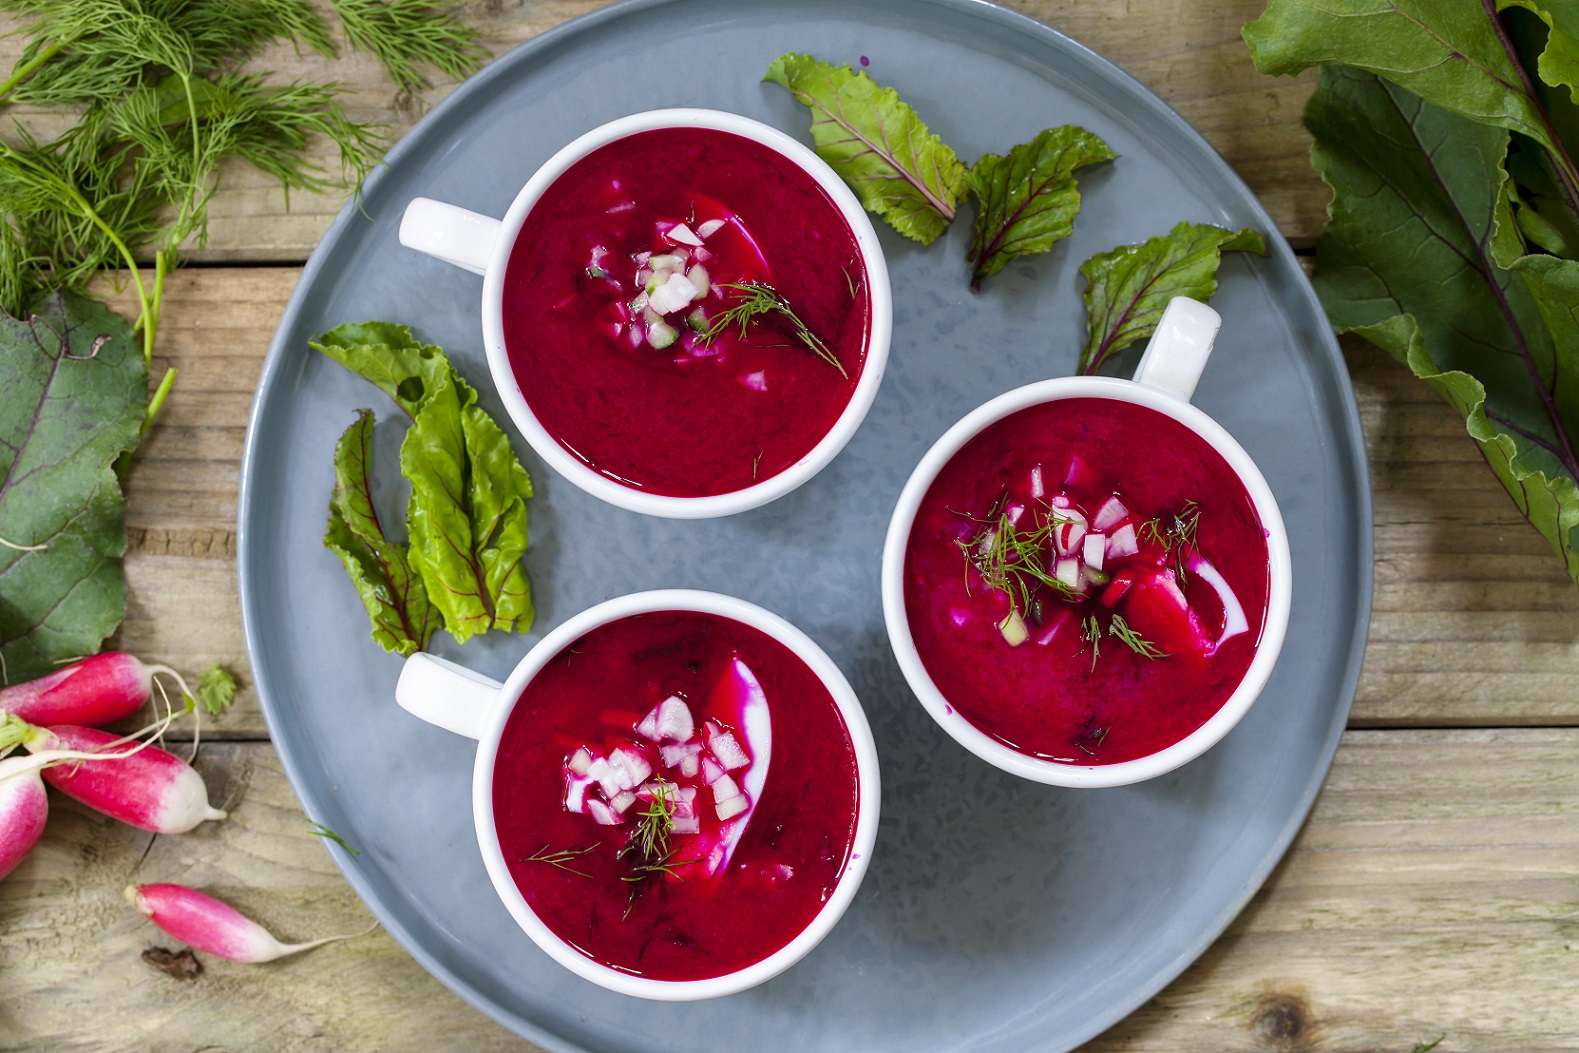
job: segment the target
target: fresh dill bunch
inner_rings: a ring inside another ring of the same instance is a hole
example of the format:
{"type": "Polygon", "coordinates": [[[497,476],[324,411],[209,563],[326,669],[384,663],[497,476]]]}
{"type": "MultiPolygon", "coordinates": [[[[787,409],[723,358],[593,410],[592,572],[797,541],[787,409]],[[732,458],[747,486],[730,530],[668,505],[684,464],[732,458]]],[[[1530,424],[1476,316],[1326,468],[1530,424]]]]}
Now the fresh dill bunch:
{"type": "MultiPolygon", "coordinates": [[[[62,289],[81,291],[99,272],[116,271],[136,292],[145,361],[151,361],[166,273],[176,265],[181,247],[204,245],[210,201],[220,187],[221,166],[232,159],[247,162],[280,182],[288,206],[290,192],[357,185],[376,164],[384,142],[376,128],[350,120],[339,104],[340,85],[311,83],[269,84],[265,74],[241,69],[270,43],[286,42],[332,57],[337,51],[329,20],[308,0],[0,0],[0,10],[22,19],[23,55],[0,85],[0,105],[20,102],[78,107],[77,123],[54,141],[40,142],[22,128],[0,147],[0,307],[19,318],[43,295],[62,289]],[[309,157],[309,144],[324,138],[338,149],[341,171],[332,175],[309,157]],[[148,282],[140,272],[151,257],[154,273],[148,282]]],[[[431,0],[334,0],[347,43],[374,55],[405,91],[426,84],[415,70],[421,62],[457,78],[475,70],[487,56],[472,30],[459,24],[431,0]]],[[[147,421],[151,422],[176,375],[170,370],[151,399],[147,421]]]]}
{"type": "Polygon", "coordinates": [[[465,79],[491,56],[478,42],[478,33],[447,14],[449,5],[431,0],[331,0],[349,45],[376,58],[393,81],[403,90],[411,94],[430,85],[418,70],[419,63],[426,63],[452,79],[465,79]]]}

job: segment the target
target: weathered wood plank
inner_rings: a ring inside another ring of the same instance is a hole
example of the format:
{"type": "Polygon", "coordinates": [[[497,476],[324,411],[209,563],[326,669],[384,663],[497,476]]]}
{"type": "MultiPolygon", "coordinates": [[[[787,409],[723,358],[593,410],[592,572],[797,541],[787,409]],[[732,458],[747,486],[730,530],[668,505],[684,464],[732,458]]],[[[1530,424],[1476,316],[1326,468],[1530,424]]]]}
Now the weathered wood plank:
{"type": "MultiPolygon", "coordinates": [[[[1579,729],[1466,731],[1358,731],[1347,734],[1313,816],[1266,887],[1206,955],[1148,1005],[1085,1048],[1090,1053],[1190,1053],[1194,1051],[1405,1050],[1445,1032],[1442,1050],[1518,1053],[1579,1048],[1579,729]]],[[[302,821],[296,801],[267,744],[206,745],[200,761],[217,800],[232,801],[232,818],[179,837],[160,837],[139,866],[147,838],[57,798],[44,843],[0,888],[0,1046],[21,1051],[267,1049],[285,1053],[530,1049],[441,989],[382,932],[269,966],[236,966],[204,956],[205,973],[192,983],[172,980],[138,960],[147,945],[179,947],[141,922],[118,895],[127,882],[171,880],[211,889],[290,939],[363,928],[369,920],[302,821]]]]}
{"type": "MultiPolygon", "coordinates": [[[[1354,343],[1348,357],[1369,447],[1375,497],[1376,593],[1370,642],[1353,717],[1356,726],[1565,724],[1579,722],[1579,592],[1566,580],[1544,542],[1524,521],[1480,460],[1455,413],[1383,353],[1354,343]]],[[[129,481],[131,611],[119,641],[179,668],[196,670],[215,658],[245,672],[234,579],[236,489],[245,422],[264,353],[299,271],[294,268],[199,268],[178,272],[169,279],[156,370],[172,364],[183,372],[158,426],[138,454],[129,481]]],[[[217,723],[219,735],[260,736],[264,730],[251,693],[245,691],[235,710],[217,723]]]]}
{"type": "MultiPolygon", "coordinates": [[[[1142,5],[1054,0],[1019,0],[1008,5],[1063,31],[1124,67],[1182,113],[1243,176],[1267,207],[1279,227],[1296,245],[1312,245],[1324,222],[1328,194],[1308,162],[1309,140],[1298,119],[1315,83],[1312,74],[1293,79],[1263,77],[1254,69],[1238,29],[1264,9],[1263,0],[1225,0],[1207,5],[1184,0],[1158,0],[1142,5]]],[[[210,261],[299,262],[306,258],[344,202],[346,194],[292,194],[289,211],[279,187],[251,167],[235,165],[222,172],[225,191],[212,204],[209,242],[193,256],[210,261]]],[[[333,60],[279,46],[260,56],[258,68],[273,70],[281,81],[296,78],[341,82],[352,89],[345,106],[352,118],[386,125],[392,143],[454,87],[444,83],[408,98],[396,92],[373,61],[355,54],[333,60]]],[[[486,45],[495,56],[570,18],[603,6],[603,0],[549,0],[505,5],[495,0],[469,0],[457,5],[464,17],[483,32],[486,45]]],[[[44,136],[56,135],[67,119],[64,115],[18,107],[11,112],[44,136]]],[[[9,70],[21,48],[17,40],[0,36],[0,69],[9,70]]],[[[322,168],[336,171],[338,161],[324,143],[313,154],[322,168]]],[[[16,23],[0,18],[0,32],[16,23]]]]}

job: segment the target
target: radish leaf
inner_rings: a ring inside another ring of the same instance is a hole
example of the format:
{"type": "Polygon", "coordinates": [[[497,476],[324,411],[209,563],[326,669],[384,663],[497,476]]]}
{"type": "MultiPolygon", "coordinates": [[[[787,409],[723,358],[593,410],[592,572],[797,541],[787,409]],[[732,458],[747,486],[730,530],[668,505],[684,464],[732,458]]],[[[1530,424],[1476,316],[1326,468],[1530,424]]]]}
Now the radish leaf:
{"type": "Polygon", "coordinates": [[[216,716],[233,703],[238,687],[236,680],[220,663],[213,663],[198,678],[197,689],[198,698],[207,713],[216,716]]]}
{"type": "Polygon", "coordinates": [[[930,244],[947,228],[967,187],[967,171],[956,155],[891,88],[880,87],[865,74],[793,53],[782,55],[771,64],[764,78],[783,86],[812,111],[811,133],[819,156],[853,187],[866,209],[883,217],[896,231],[923,244],[930,244]]]}
{"type": "Polygon", "coordinates": [[[1084,295],[1089,339],[1079,358],[1079,372],[1093,375],[1112,354],[1153,333],[1169,300],[1180,295],[1207,302],[1217,289],[1216,277],[1223,251],[1265,252],[1264,238],[1250,227],[1234,231],[1210,225],[1181,222],[1165,235],[1089,258],[1079,269],[1088,282],[1084,295]]]}
{"type": "Polygon", "coordinates": [[[6,364],[0,390],[0,655],[6,681],[19,682],[48,673],[58,659],[95,653],[125,615],[125,579],[120,560],[126,550],[125,502],[114,465],[120,456],[136,447],[147,406],[147,371],[138,341],[127,323],[104,306],[70,293],[41,303],[28,321],[0,315],[0,360],[6,364]]]}
{"type": "Polygon", "coordinates": [[[1510,133],[1451,114],[1361,70],[1324,67],[1304,119],[1316,142],[1311,158],[1334,192],[1331,221],[1318,247],[1316,285],[1335,328],[1356,333],[1390,352],[1442,395],[1460,414],[1500,482],[1561,558],[1570,577],[1579,583],[1579,504],[1574,443],[1579,423],[1579,263],[1550,256],[1522,255],[1504,168],[1510,133]]]}
{"type": "Polygon", "coordinates": [[[967,174],[977,204],[975,234],[966,258],[976,262],[971,284],[978,289],[983,278],[999,272],[1011,259],[1049,251],[1055,242],[1069,235],[1082,201],[1073,174],[1076,168],[1113,159],[1116,155],[1100,137],[1073,125],[1041,131],[1031,142],[1012,147],[1007,156],[984,154],[967,174]]]}

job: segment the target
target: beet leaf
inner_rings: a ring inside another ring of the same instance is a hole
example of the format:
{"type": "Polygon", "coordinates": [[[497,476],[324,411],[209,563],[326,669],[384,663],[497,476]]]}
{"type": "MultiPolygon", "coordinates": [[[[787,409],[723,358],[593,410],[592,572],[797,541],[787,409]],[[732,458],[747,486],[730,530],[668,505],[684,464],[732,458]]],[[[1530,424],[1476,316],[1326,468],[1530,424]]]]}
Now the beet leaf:
{"type": "Polygon", "coordinates": [[[71,293],[40,303],[27,321],[0,315],[0,539],[0,654],[6,682],[21,682],[50,672],[57,660],[95,653],[125,615],[125,577],[120,561],[126,549],[125,503],[115,465],[119,457],[136,447],[148,404],[147,373],[138,339],[128,324],[106,307],[71,293]]]}
{"type": "Polygon", "coordinates": [[[763,78],[786,88],[812,112],[811,132],[818,155],[853,188],[867,210],[883,217],[899,234],[930,245],[949,225],[966,190],[967,172],[953,150],[934,134],[893,89],[879,86],[864,73],[818,61],[807,55],[786,54],[773,61],[763,78]]]}
{"type": "Polygon", "coordinates": [[[1170,299],[1182,295],[1205,302],[1216,292],[1216,279],[1222,253],[1233,251],[1266,252],[1263,236],[1249,227],[1235,231],[1209,225],[1181,222],[1165,235],[1157,236],[1139,245],[1123,246],[1088,259],[1079,269],[1088,284],[1084,294],[1089,338],[1079,358],[1079,373],[1094,375],[1113,354],[1153,333],[1170,299]]]}
{"type": "Polygon", "coordinates": [[[977,203],[975,233],[966,259],[976,262],[971,284],[978,289],[982,279],[998,272],[1012,259],[1049,251],[1055,242],[1069,235],[1082,200],[1073,175],[1076,169],[1116,157],[1106,143],[1097,136],[1077,126],[1063,126],[1041,132],[1029,142],[1012,147],[1007,156],[984,154],[968,172],[969,185],[977,203]]]}

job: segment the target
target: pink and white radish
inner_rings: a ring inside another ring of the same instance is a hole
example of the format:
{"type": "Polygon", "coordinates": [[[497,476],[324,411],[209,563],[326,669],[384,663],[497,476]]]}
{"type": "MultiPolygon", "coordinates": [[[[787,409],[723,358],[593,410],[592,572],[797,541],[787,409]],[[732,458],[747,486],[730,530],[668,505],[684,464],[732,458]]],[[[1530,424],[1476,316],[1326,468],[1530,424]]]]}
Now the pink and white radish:
{"type": "MultiPolygon", "coordinates": [[[[125,750],[107,753],[89,753],[70,750],[46,750],[28,755],[0,760],[0,880],[8,875],[33,849],[41,836],[47,817],[47,795],[40,773],[57,765],[86,763],[97,764],[121,762],[145,748],[146,744],[135,744],[125,750]]],[[[25,732],[17,729],[37,730],[8,715],[0,726],[0,741],[12,746],[25,732]]]]}
{"type": "Polygon", "coordinates": [[[296,944],[283,944],[261,926],[227,904],[209,895],[178,884],[161,883],[127,887],[123,893],[129,902],[163,931],[193,948],[232,961],[250,963],[268,962],[333,942],[357,937],[366,933],[342,934],[296,944]]]}
{"type": "Polygon", "coordinates": [[[181,676],[167,666],[145,664],[132,655],[121,652],[106,652],[88,658],[37,679],[0,690],[0,708],[31,724],[38,725],[66,724],[99,727],[131,715],[144,705],[151,694],[154,674],[164,674],[174,678],[183,694],[190,694],[181,676]]]}
{"type": "Polygon", "coordinates": [[[0,880],[8,875],[29,854],[40,838],[47,818],[47,795],[38,771],[51,761],[31,755],[0,760],[0,880]]]}
{"type": "MultiPolygon", "coordinates": [[[[202,777],[185,761],[168,751],[147,744],[118,757],[106,757],[104,763],[51,767],[42,774],[46,782],[85,805],[134,826],[158,833],[185,833],[206,820],[226,818],[226,812],[210,806],[202,777]]],[[[35,728],[23,742],[30,752],[66,749],[89,755],[99,754],[128,740],[100,730],[59,724],[49,728],[35,728]]]]}

